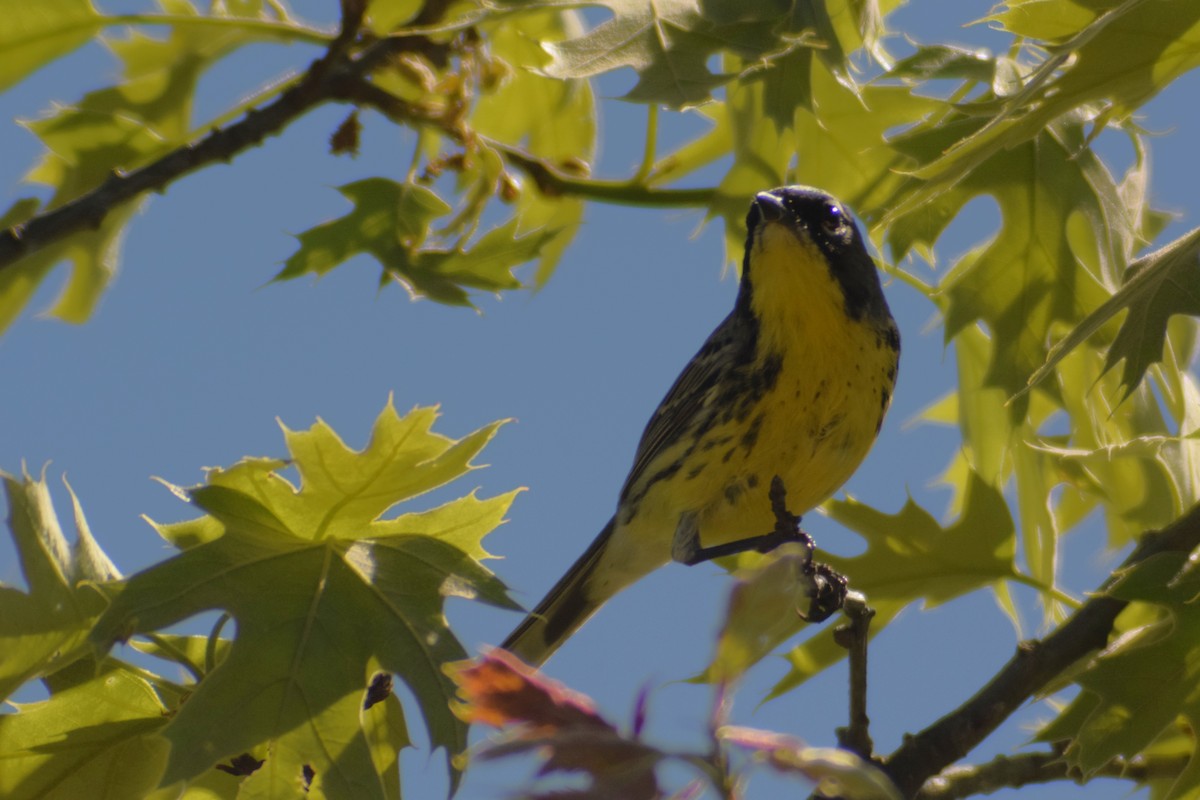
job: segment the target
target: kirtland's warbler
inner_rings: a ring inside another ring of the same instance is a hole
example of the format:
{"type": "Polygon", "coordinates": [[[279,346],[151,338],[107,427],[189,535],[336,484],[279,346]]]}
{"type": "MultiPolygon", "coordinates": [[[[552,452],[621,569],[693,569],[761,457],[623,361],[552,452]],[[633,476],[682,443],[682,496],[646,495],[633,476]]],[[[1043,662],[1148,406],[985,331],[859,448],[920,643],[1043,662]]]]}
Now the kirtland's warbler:
{"type": "Polygon", "coordinates": [[[776,475],[782,480],[790,512],[800,514],[825,500],[849,478],[873,444],[889,405],[897,373],[900,340],[874,265],[852,218],[836,199],[814,187],[790,186],[759,193],[750,204],[742,274],[735,306],[684,369],[647,423],[613,517],[588,549],[502,645],[529,663],[541,664],[608,599],[628,585],[672,559],[688,564],[752,549],[766,550],[783,540],[770,532],[776,523],[767,491],[776,475]]]}

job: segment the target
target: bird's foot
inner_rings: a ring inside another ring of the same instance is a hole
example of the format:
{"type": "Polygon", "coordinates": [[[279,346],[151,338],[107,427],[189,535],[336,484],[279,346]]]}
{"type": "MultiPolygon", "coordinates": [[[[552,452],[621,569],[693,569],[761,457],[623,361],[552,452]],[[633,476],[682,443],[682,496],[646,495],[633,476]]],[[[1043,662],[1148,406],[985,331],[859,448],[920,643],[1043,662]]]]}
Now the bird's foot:
{"type": "Polygon", "coordinates": [[[689,514],[681,518],[672,543],[672,559],[689,566],[722,557],[749,552],[767,553],[786,543],[801,543],[807,551],[807,560],[802,571],[811,583],[810,602],[807,611],[798,612],[802,619],[813,624],[823,621],[842,608],[848,590],[846,578],[826,564],[813,561],[816,544],[811,536],[800,528],[800,518],[786,509],[786,493],[781,479],[777,475],[772,482],[769,495],[776,521],[775,529],[768,533],[708,547],[701,546],[699,539],[699,528],[694,515],[689,514]]]}

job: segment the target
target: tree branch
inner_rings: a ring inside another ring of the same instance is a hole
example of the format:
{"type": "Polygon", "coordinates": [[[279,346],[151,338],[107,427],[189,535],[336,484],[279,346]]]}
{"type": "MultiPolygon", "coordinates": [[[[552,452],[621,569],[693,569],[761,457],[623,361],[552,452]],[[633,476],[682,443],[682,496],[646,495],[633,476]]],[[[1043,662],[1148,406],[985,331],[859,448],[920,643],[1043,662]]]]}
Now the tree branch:
{"type": "MultiPolygon", "coordinates": [[[[399,52],[445,48],[418,36],[400,36],[382,40],[367,48],[357,60],[350,52],[358,39],[365,7],[363,0],[343,0],[341,29],[324,54],[313,62],[301,78],[267,106],[249,111],[240,121],[223,129],[215,129],[200,141],[183,145],[144,166],[125,173],[115,172],[97,187],[57,207],[0,233],[0,271],[69,235],[85,229],[98,227],[112,210],[148,191],[163,192],[172,182],[199,169],[218,162],[229,162],[236,154],[257,145],[315,107],[329,101],[345,99],[350,81],[362,80],[383,59],[399,52]]],[[[409,106],[410,120],[422,121],[432,116],[425,110],[409,106]]],[[[430,6],[445,6],[431,0],[430,6]]]]}
{"type": "MultiPolygon", "coordinates": [[[[1001,756],[984,764],[952,767],[928,782],[917,795],[917,800],[957,800],[979,794],[989,794],[1004,788],[1018,788],[1030,784],[1067,780],[1083,784],[1082,776],[1070,771],[1068,765],[1058,753],[1044,752],[1010,757],[1001,756]]],[[[1126,779],[1141,783],[1154,778],[1169,778],[1178,774],[1187,764],[1190,756],[1183,754],[1173,756],[1137,757],[1132,759],[1116,758],[1103,767],[1092,776],[1126,779]]]]}
{"type": "Polygon", "coordinates": [[[867,605],[866,598],[857,592],[848,592],[842,609],[849,622],[836,628],[834,632],[835,641],[849,651],[849,725],[836,730],[840,746],[855,753],[869,762],[873,756],[873,742],[869,733],[870,722],[867,711],[867,651],[870,622],[876,612],[867,605]]]}
{"type": "MultiPolygon", "coordinates": [[[[902,746],[886,759],[883,768],[906,798],[915,796],[925,782],[954,762],[965,756],[1029,698],[1069,666],[1092,651],[1106,646],[1114,621],[1128,602],[1104,594],[1118,579],[1120,569],[1103,583],[1095,596],[1045,639],[1020,643],[1012,659],[971,699],[918,734],[907,737],[902,746]]],[[[1190,552],[1200,544],[1200,504],[1161,531],[1148,532],[1122,565],[1125,569],[1162,552],[1190,552]]]]}

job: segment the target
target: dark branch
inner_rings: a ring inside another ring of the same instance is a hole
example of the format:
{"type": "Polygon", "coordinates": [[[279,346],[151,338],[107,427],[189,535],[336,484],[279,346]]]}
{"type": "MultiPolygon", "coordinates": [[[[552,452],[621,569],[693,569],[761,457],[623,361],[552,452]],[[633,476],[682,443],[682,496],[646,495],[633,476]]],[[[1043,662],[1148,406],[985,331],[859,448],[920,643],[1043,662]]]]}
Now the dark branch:
{"type": "MultiPolygon", "coordinates": [[[[1025,785],[1067,780],[1081,784],[1085,783],[1081,775],[1071,772],[1066,762],[1057,753],[1034,753],[1011,757],[1001,756],[990,762],[978,765],[952,767],[927,783],[917,795],[918,800],[955,800],[981,794],[989,794],[1004,788],[1019,788],[1025,785]]],[[[1091,776],[1127,779],[1140,784],[1155,778],[1171,778],[1179,774],[1187,764],[1189,756],[1185,754],[1175,756],[1137,757],[1132,759],[1116,758],[1091,776]]]]}
{"type": "MultiPolygon", "coordinates": [[[[53,209],[0,233],[0,271],[73,233],[100,225],[109,212],[148,191],[163,192],[172,182],[210,164],[230,161],[234,156],[281,132],[289,123],[325,102],[349,99],[350,91],[387,57],[409,51],[425,53],[446,48],[417,35],[382,39],[366,48],[357,60],[351,54],[359,37],[365,4],[362,0],[343,0],[341,29],[324,54],[312,63],[299,80],[268,105],[250,111],[238,122],[223,129],[215,129],[200,140],[179,147],[148,164],[125,173],[115,172],[97,187],[53,209]]],[[[406,106],[409,121],[427,122],[434,118],[427,110],[406,106]]],[[[445,4],[432,0],[425,8],[443,8],[445,4]]]]}
{"type": "MultiPolygon", "coordinates": [[[[1069,666],[1089,653],[1106,645],[1116,618],[1128,602],[1104,594],[1118,578],[1116,572],[1100,588],[1098,594],[1044,640],[1020,643],[1015,655],[974,697],[918,734],[907,737],[903,745],[886,759],[883,768],[906,798],[915,796],[925,782],[954,762],[964,757],[1029,698],[1069,666]]],[[[1147,533],[1122,566],[1132,566],[1162,552],[1190,552],[1200,544],[1200,508],[1199,504],[1162,531],[1147,533]]]]}

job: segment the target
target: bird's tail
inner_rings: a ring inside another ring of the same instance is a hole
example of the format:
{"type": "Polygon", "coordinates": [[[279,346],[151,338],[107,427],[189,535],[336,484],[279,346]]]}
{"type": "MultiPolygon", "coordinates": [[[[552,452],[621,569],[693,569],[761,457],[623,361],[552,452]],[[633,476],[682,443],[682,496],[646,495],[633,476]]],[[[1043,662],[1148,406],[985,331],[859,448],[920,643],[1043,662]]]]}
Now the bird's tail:
{"type": "Polygon", "coordinates": [[[605,590],[588,585],[613,534],[615,520],[611,520],[583,554],[554,586],[537,606],[509,635],[501,646],[529,664],[539,666],[547,660],[563,642],[581,626],[621,585],[605,590]]]}

